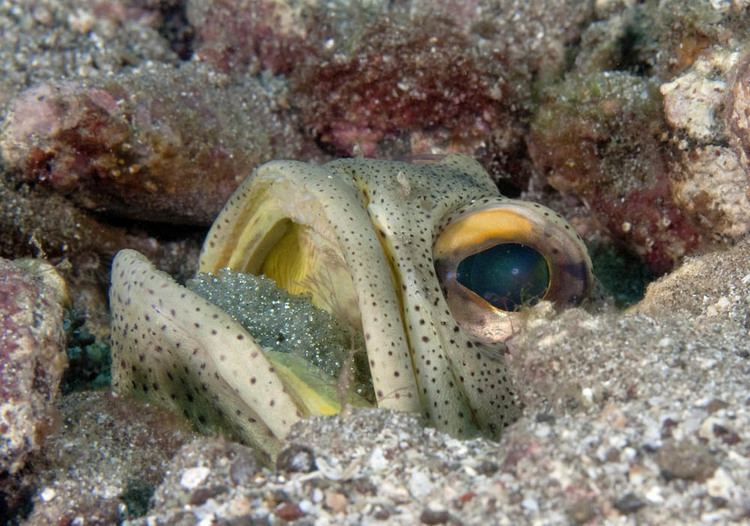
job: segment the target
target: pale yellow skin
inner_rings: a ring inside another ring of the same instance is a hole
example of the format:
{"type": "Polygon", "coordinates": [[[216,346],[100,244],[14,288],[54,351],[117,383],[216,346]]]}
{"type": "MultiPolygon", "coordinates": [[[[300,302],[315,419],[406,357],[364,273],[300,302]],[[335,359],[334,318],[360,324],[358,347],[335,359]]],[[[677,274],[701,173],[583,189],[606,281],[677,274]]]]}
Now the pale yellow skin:
{"type": "MultiPolygon", "coordinates": [[[[433,248],[442,231],[470,208],[506,202],[481,166],[466,156],[449,156],[436,163],[418,164],[357,159],[340,160],[321,166],[291,161],[276,161],[260,167],[231,197],[206,239],[199,270],[213,272],[225,267],[244,272],[265,273],[290,290],[311,295],[313,303],[328,310],[364,335],[377,402],[380,407],[421,413],[433,426],[461,437],[480,433],[494,437],[520,413],[502,361],[502,344],[480,343],[455,321],[436,274],[433,248]]],[[[247,332],[217,308],[184,289],[133,251],[123,251],[114,261],[112,286],[114,382],[118,391],[145,391],[162,403],[179,409],[203,426],[228,426],[236,436],[273,454],[292,424],[303,416],[325,411],[326,402],[316,403],[314,392],[294,384],[295,375],[269,361],[247,332]]],[[[580,263],[582,279],[590,279],[590,264],[581,240],[571,233],[572,261],[580,263]]],[[[558,230],[570,229],[558,215],[544,213],[558,230]]],[[[490,313],[499,320],[504,313],[490,313]]]]}

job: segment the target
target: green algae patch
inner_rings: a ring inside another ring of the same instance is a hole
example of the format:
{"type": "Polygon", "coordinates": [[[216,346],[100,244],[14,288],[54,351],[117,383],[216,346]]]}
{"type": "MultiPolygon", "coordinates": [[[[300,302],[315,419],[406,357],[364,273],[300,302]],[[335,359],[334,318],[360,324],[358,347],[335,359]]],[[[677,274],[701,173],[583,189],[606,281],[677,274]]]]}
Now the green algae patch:
{"type": "Polygon", "coordinates": [[[111,382],[111,349],[109,343],[98,339],[88,331],[84,319],[71,309],[66,311],[64,321],[67,342],[66,351],[69,363],[62,380],[61,391],[64,394],[81,391],[110,388],[111,382]]]}

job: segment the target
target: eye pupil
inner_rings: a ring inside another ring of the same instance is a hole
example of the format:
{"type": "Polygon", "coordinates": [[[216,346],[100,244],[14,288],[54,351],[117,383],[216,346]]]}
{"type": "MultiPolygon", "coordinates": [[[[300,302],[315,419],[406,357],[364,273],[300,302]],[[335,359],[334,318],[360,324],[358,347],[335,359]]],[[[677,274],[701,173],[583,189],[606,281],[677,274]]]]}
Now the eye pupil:
{"type": "Polygon", "coordinates": [[[550,280],[550,273],[547,261],[538,251],[526,245],[511,243],[497,245],[463,259],[458,265],[456,278],[460,284],[477,294],[496,307],[508,311],[513,311],[524,305],[531,305],[543,297],[549,286],[550,280]]]}

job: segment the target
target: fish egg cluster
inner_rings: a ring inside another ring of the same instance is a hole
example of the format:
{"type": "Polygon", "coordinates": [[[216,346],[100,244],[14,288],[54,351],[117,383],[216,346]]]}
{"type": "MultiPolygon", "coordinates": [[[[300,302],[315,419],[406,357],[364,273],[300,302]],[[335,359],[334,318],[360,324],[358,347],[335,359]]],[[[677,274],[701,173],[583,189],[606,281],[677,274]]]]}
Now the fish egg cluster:
{"type": "Polygon", "coordinates": [[[301,357],[330,376],[337,377],[350,349],[364,347],[359,337],[359,341],[337,320],[327,312],[314,306],[306,297],[292,295],[277,286],[274,281],[266,277],[223,269],[217,274],[199,273],[185,284],[188,288],[225,311],[248,331],[261,347],[275,351],[295,354],[301,357]]]}

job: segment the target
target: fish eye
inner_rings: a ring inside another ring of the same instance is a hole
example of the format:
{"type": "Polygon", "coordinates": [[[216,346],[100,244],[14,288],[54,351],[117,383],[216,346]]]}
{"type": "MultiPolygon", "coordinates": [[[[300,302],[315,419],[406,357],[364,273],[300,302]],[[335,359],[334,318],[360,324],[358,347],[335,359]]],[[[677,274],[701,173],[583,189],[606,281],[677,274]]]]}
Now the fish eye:
{"type": "Polygon", "coordinates": [[[479,341],[494,343],[507,340],[513,333],[522,309],[543,300],[551,301],[557,305],[576,305],[588,295],[592,282],[590,258],[581,239],[564,219],[552,211],[538,204],[499,198],[493,201],[469,205],[451,216],[440,228],[433,249],[436,271],[452,314],[463,330],[479,341]]]}
{"type": "Polygon", "coordinates": [[[465,258],[457,265],[456,278],[459,283],[481,297],[496,308],[506,311],[515,311],[525,305],[532,305],[544,296],[549,286],[550,278],[549,266],[545,258],[534,248],[518,243],[499,244],[465,258]]]}

